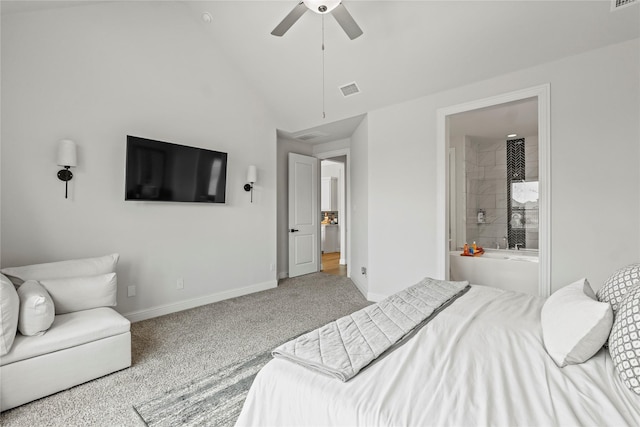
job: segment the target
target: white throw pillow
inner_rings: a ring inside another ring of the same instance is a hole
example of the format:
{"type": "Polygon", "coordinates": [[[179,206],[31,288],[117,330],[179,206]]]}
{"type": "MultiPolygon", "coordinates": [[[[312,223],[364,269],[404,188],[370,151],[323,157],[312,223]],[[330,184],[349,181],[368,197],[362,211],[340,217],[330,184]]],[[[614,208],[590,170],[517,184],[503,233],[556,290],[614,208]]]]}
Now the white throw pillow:
{"type": "Polygon", "coordinates": [[[109,273],[100,275],[59,279],[41,280],[40,282],[47,290],[53,299],[56,314],[61,314],[100,307],[116,306],[117,288],[117,280],[116,273],[109,273]]]}
{"type": "Polygon", "coordinates": [[[597,297],[599,301],[611,303],[612,308],[615,316],[618,310],[619,305],[625,297],[626,293],[637,284],[640,283],[640,264],[632,264],[617,270],[607,279],[602,287],[597,291],[597,297]]]}
{"type": "Polygon", "coordinates": [[[30,280],[54,279],[97,275],[115,272],[116,265],[119,258],[119,254],[106,255],[106,256],[73,260],[30,265],[19,267],[5,268],[0,271],[6,275],[17,285],[21,284],[23,281],[30,280]]]}
{"type": "Polygon", "coordinates": [[[13,344],[17,330],[19,311],[19,297],[13,284],[8,278],[1,274],[0,275],[0,356],[7,354],[10,350],[13,344]]]}
{"type": "Polygon", "coordinates": [[[29,336],[42,335],[50,327],[54,320],[55,314],[54,304],[51,297],[44,287],[34,280],[27,280],[19,287],[17,292],[20,299],[20,309],[18,325],[18,329],[22,335],[29,336]]]}
{"type": "Polygon", "coordinates": [[[635,393],[640,394],[640,285],[638,285],[628,291],[625,298],[621,303],[617,312],[609,341],[609,351],[614,365],[622,381],[635,393]]]}
{"type": "Polygon", "coordinates": [[[544,303],[541,314],[541,320],[544,344],[547,352],[559,367],[563,367],[569,364],[583,363],[593,356],[603,346],[609,335],[613,321],[613,312],[610,304],[597,301],[594,297],[594,293],[586,279],[581,279],[553,293],[544,303]]]}

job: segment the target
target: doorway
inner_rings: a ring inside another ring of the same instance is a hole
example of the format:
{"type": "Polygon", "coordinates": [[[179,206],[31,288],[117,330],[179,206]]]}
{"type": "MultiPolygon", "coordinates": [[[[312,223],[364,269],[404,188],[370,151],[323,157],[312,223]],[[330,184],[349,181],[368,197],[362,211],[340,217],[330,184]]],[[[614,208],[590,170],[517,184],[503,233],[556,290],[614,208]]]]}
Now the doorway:
{"type": "MultiPolygon", "coordinates": [[[[438,216],[439,264],[442,268],[441,275],[446,278],[450,278],[450,252],[452,245],[456,246],[456,242],[451,242],[451,224],[456,228],[451,222],[450,186],[453,180],[450,174],[452,165],[449,148],[450,130],[449,126],[454,115],[534,98],[537,102],[538,130],[538,188],[539,192],[538,211],[538,237],[539,253],[538,276],[538,295],[542,297],[549,297],[551,288],[550,271],[550,175],[549,171],[550,135],[550,86],[548,84],[474,101],[467,103],[439,109],[437,117],[438,171],[438,216]]],[[[474,210],[471,214],[476,218],[481,218],[480,213],[474,210]]],[[[483,219],[486,212],[482,212],[483,219]]],[[[477,219],[476,222],[484,220],[477,219]]]]}
{"type": "Polygon", "coordinates": [[[321,271],[328,274],[349,277],[348,250],[348,225],[349,221],[348,214],[348,149],[316,155],[320,159],[320,193],[321,243],[321,271]]]}

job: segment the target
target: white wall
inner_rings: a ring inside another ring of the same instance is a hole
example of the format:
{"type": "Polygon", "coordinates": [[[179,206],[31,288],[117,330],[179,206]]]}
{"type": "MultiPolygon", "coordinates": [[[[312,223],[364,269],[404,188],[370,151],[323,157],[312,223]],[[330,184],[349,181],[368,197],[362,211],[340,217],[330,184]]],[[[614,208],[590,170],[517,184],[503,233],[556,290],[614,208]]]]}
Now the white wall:
{"type": "Polygon", "coordinates": [[[436,201],[436,154],[435,133],[436,105],[434,97],[427,97],[369,113],[369,163],[369,267],[369,293],[382,297],[396,292],[419,281],[422,277],[432,275],[436,272],[437,231],[435,226],[437,213],[436,201]]]}
{"type": "Polygon", "coordinates": [[[595,289],[618,267],[640,260],[640,245],[636,242],[640,232],[640,177],[638,163],[640,152],[638,118],[640,114],[640,40],[636,39],[455,89],[370,112],[368,116],[368,198],[369,294],[386,296],[412,284],[424,276],[436,276],[439,269],[436,264],[438,247],[436,215],[436,109],[548,83],[551,87],[551,259],[552,291],[586,275],[595,289]]]}
{"type": "Polygon", "coordinates": [[[202,23],[177,2],[118,2],[2,16],[2,253],[2,267],[91,256],[120,252],[118,310],[137,319],[277,285],[276,274],[270,267],[276,262],[276,131],[268,109],[237,75],[204,32],[202,23]],[[129,134],[228,152],[227,205],[124,202],[125,135],[129,134]],[[70,186],[70,199],[64,200],[64,184],[56,178],[55,152],[58,139],[73,138],[79,145],[79,163],[70,186]],[[257,164],[258,177],[252,205],[248,195],[243,189],[248,164],[257,164]],[[128,285],[137,286],[137,297],[126,297],[128,285]],[[185,290],[176,290],[176,279],[184,278],[185,290]]]}
{"type": "Polygon", "coordinates": [[[288,277],[288,251],[289,243],[288,210],[288,157],[289,153],[294,153],[303,155],[312,156],[312,145],[283,138],[278,138],[277,145],[277,241],[278,277],[283,278],[288,277]]]}
{"type": "Polygon", "coordinates": [[[348,243],[350,251],[351,278],[364,296],[371,301],[374,297],[369,294],[369,287],[367,275],[370,274],[369,267],[369,183],[370,176],[369,171],[368,143],[369,120],[366,116],[351,137],[350,154],[350,192],[351,196],[350,233],[351,238],[348,243]],[[361,267],[366,267],[368,271],[366,276],[361,274],[361,267]]]}
{"type": "MultiPolygon", "coordinates": [[[[321,178],[330,177],[341,178],[340,174],[343,167],[343,165],[330,160],[321,161],[321,178]]],[[[339,185],[338,188],[339,190],[339,185]]]]}

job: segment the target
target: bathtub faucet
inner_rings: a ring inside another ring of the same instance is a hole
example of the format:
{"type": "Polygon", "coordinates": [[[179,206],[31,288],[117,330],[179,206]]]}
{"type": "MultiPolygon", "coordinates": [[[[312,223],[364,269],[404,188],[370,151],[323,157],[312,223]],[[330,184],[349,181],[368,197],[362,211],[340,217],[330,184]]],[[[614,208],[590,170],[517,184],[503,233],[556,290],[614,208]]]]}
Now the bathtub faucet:
{"type": "Polygon", "coordinates": [[[525,245],[522,243],[516,243],[515,246],[515,250],[520,250],[520,246],[525,245]]]}

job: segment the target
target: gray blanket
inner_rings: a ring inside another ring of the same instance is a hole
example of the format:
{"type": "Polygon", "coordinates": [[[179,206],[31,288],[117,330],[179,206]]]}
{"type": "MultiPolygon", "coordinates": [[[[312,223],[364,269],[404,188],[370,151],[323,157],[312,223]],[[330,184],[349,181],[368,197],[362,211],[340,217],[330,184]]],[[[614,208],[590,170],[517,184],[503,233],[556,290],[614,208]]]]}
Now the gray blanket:
{"type": "Polygon", "coordinates": [[[439,309],[454,300],[468,289],[469,285],[468,281],[460,282],[443,281],[426,278],[417,284],[395,294],[376,304],[364,308],[290,341],[271,351],[274,357],[285,359],[321,373],[336,377],[342,381],[347,381],[385,352],[398,343],[436,315],[439,309]]]}

